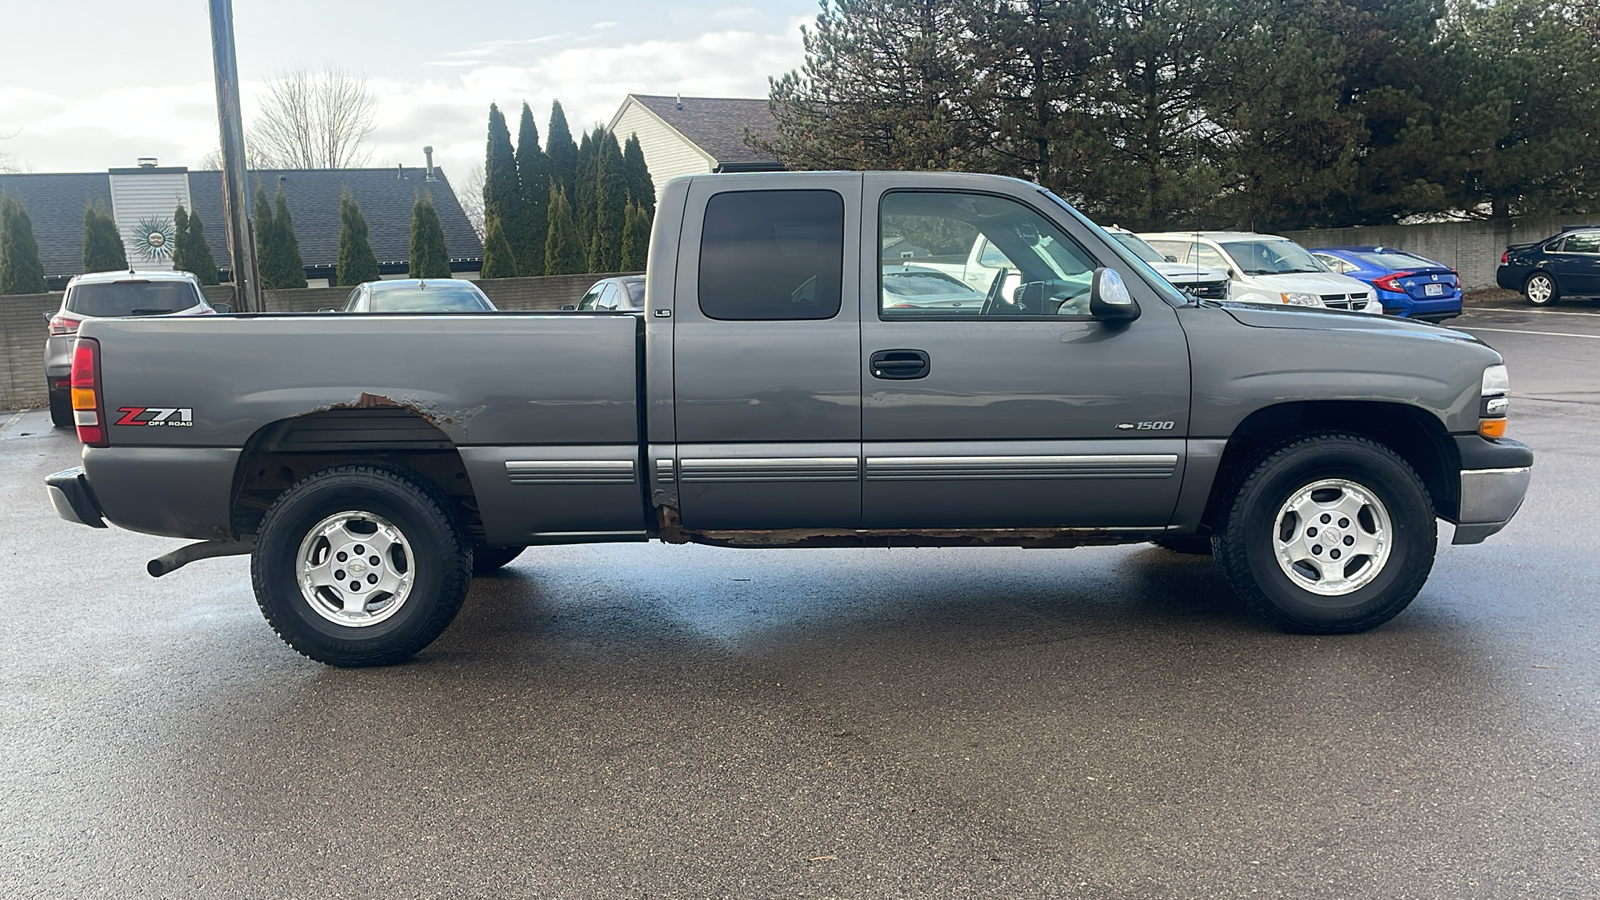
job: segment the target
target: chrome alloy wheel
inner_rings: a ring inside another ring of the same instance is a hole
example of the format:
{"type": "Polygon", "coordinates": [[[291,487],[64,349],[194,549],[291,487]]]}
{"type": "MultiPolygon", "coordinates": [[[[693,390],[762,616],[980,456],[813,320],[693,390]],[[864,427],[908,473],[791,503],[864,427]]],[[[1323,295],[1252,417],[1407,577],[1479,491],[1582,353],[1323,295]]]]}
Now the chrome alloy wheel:
{"type": "Polygon", "coordinates": [[[1367,488],[1345,479],[1323,479],[1302,487],[1279,508],[1274,529],[1274,554],[1282,570],[1296,586],[1317,595],[1333,597],[1349,594],[1365,586],[1381,573],[1392,552],[1393,536],[1390,515],[1380,500],[1367,488]]]}
{"type": "Polygon", "coordinates": [[[1535,305],[1544,305],[1552,299],[1554,285],[1550,278],[1542,274],[1537,274],[1529,279],[1525,287],[1527,299],[1535,305]]]}
{"type": "Polygon", "coordinates": [[[390,618],[403,606],[412,589],[416,563],[403,533],[388,521],[372,513],[352,510],[336,513],[317,523],[302,540],[296,558],[296,577],[303,597],[315,613],[332,623],[355,628],[373,626],[390,618]]]}

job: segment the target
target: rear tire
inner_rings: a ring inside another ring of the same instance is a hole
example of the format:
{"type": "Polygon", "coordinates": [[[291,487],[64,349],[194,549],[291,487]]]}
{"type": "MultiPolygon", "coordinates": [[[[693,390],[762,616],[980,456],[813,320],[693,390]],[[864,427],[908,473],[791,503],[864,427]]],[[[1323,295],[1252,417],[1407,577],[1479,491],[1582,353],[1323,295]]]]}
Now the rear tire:
{"type": "Polygon", "coordinates": [[[252,559],[252,581],[260,609],[275,632],[295,650],[319,662],[340,667],[382,666],[401,662],[427,646],[442,633],[459,611],[468,588],[472,563],[471,544],[450,512],[451,506],[430,482],[407,470],[367,465],[344,465],[321,470],[298,482],[278,498],[262,521],[252,559]]]}
{"type": "Polygon", "coordinates": [[[51,419],[54,426],[60,428],[66,428],[75,427],[75,421],[69,394],[65,392],[54,390],[50,390],[48,394],[51,419]]]}
{"type": "Polygon", "coordinates": [[[1559,291],[1556,284],[1551,276],[1543,272],[1536,272],[1526,280],[1523,290],[1523,294],[1530,304],[1541,307],[1555,304],[1559,299],[1559,291]]]}
{"type": "Polygon", "coordinates": [[[1436,522],[1429,494],[1415,470],[1393,451],[1365,437],[1327,431],[1302,437],[1260,455],[1241,483],[1216,542],[1216,560],[1225,577],[1250,609],[1283,631],[1314,634],[1355,633],[1373,628],[1393,618],[1413,600],[1431,571],[1436,546],[1436,522]]]}

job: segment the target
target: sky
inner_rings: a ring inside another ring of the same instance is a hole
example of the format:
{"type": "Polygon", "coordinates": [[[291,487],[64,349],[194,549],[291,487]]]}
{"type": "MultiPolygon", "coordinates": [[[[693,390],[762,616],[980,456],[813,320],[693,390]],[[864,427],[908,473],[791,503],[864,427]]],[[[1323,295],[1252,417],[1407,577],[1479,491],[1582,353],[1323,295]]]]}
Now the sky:
{"type": "MultiPolygon", "coordinates": [[[[338,67],[367,77],[377,98],[375,131],[368,145],[371,166],[422,165],[422,146],[434,146],[435,161],[458,187],[484,158],[487,115],[491,101],[505,109],[514,138],[521,102],[530,103],[543,140],[552,100],[560,99],[574,134],[612,118],[627,93],[727,97],[765,97],[769,79],[802,65],[800,27],[815,19],[817,0],[705,3],[629,0],[548,2],[544,0],[432,0],[234,0],[234,25],[246,128],[269,79],[289,69],[338,67]]],[[[82,172],[134,165],[139,156],[194,168],[219,145],[207,0],[182,0],[147,6],[92,0],[7,3],[5,52],[0,55],[0,162],[31,172],[82,172]]]]}

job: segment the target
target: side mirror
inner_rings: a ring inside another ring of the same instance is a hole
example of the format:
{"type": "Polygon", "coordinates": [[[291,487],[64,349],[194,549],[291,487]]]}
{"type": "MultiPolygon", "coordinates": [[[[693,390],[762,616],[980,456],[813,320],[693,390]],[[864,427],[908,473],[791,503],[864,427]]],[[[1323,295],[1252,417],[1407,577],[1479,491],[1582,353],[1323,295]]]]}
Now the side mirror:
{"type": "Polygon", "coordinates": [[[1231,268],[1226,269],[1228,280],[1238,280],[1238,273],[1231,268]]]}
{"type": "Polygon", "coordinates": [[[231,304],[222,302],[212,304],[212,307],[217,314],[232,314],[231,304]]]}
{"type": "Polygon", "coordinates": [[[1103,321],[1125,323],[1139,318],[1140,308],[1131,296],[1119,274],[1111,269],[1103,267],[1095,269],[1091,283],[1089,307],[1092,316],[1103,321]]]}
{"type": "Polygon", "coordinates": [[[326,308],[320,308],[316,311],[319,313],[335,313],[340,311],[336,308],[328,307],[326,308]]]}
{"type": "Polygon", "coordinates": [[[1177,256],[1174,254],[1165,254],[1164,259],[1168,262],[1175,263],[1179,261],[1177,256]]]}
{"type": "Polygon", "coordinates": [[[43,312],[44,319],[48,322],[53,320],[55,313],[48,311],[43,312]]]}
{"type": "Polygon", "coordinates": [[[576,306],[571,304],[567,305],[560,306],[560,310],[565,311],[572,311],[576,310],[576,306]]]}

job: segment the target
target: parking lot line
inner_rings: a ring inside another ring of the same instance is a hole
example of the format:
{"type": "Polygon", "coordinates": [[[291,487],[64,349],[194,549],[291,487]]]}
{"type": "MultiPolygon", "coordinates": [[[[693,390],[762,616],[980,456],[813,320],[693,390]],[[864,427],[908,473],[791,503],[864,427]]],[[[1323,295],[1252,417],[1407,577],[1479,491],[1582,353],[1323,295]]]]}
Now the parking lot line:
{"type": "Polygon", "coordinates": [[[20,421],[30,410],[25,408],[16,412],[3,426],[0,426],[0,435],[8,431],[20,421]]]}
{"type": "Polygon", "coordinates": [[[1514,329],[1473,326],[1462,326],[1468,330],[1479,331],[1547,336],[1554,336],[1600,340],[1600,335],[1514,329]]]}
{"type": "Polygon", "coordinates": [[[1462,317],[1478,315],[1499,313],[1514,314],[1560,315],[1588,318],[1595,318],[1600,315],[1600,311],[1592,312],[1577,312],[1541,309],[1529,307],[1525,308],[1493,308],[1470,310],[1463,313],[1462,317]]]}

